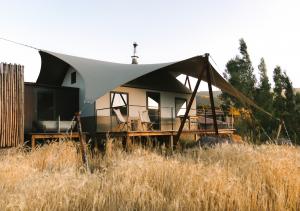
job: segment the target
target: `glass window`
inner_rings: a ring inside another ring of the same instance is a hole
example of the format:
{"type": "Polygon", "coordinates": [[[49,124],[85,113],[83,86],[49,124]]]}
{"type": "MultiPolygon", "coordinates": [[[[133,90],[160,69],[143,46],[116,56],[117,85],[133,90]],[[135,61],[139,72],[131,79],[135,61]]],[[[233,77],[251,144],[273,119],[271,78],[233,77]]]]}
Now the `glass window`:
{"type": "MultiPolygon", "coordinates": [[[[128,95],[127,93],[115,92],[111,92],[110,96],[111,108],[115,108],[120,109],[121,113],[126,116],[128,115],[128,95]]],[[[114,112],[111,113],[114,115],[114,112]]]]}
{"type": "Polygon", "coordinates": [[[153,124],[153,129],[158,130],[160,129],[161,120],[160,113],[160,93],[156,92],[146,92],[146,103],[149,116],[150,119],[153,124]]]}
{"type": "Polygon", "coordinates": [[[175,112],[176,116],[183,116],[185,114],[187,105],[187,100],[183,98],[175,98],[175,112]]]}
{"type": "Polygon", "coordinates": [[[72,72],[71,75],[71,84],[77,83],[76,82],[76,72],[72,72]]]}

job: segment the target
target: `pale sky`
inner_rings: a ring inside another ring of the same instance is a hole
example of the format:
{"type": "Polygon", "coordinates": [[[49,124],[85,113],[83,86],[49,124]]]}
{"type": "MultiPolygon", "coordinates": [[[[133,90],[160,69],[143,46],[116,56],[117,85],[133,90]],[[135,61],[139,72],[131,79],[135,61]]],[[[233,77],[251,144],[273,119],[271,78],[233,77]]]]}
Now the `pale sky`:
{"type": "MultiPolygon", "coordinates": [[[[300,44],[300,1],[294,0],[233,0],[221,1],[187,0],[183,1],[175,0],[153,0],[149,1],[139,0],[82,1],[72,0],[26,0],[0,0],[0,36],[39,48],[62,53],[113,62],[131,63],[132,44],[135,40],[139,45],[137,49],[140,63],[157,63],[175,61],[206,53],[210,53],[218,65],[217,69],[221,74],[224,70],[226,62],[238,53],[238,40],[243,37],[246,41],[253,64],[256,69],[260,58],[264,57],[267,64],[268,73],[271,78],[274,66],[279,65],[285,70],[292,80],[294,87],[300,87],[300,79],[298,75],[298,64],[300,44]]],[[[5,42],[0,40],[0,62],[6,62],[19,63],[25,65],[25,81],[36,81],[40,68],[40,58],[37,51],[5,42]]]]}

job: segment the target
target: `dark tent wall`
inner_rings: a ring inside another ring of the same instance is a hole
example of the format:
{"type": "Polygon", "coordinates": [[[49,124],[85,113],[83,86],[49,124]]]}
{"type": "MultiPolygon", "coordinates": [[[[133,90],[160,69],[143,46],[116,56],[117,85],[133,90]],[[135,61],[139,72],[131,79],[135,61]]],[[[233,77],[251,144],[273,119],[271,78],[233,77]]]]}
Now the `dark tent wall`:
{"type": "Polygon", "coordinates": [[[191,90],[190,90],[186,87],[179,81],[170,72],[164,71],[159,71],[159,70],[147,74],[142,76],[127,83],[122,86],[128,87],[146,89],[159,91],[174,92],[176,93],[191,94],[191,90]]]}
{"type": "Polygon", "coordinates": [[[25,83],[24,95],[25,125],[25,132],[42,132],[46,129],[40,125],[40,121],[50,121],[57,122],[58,120],[63,121],[71,121],[75,113],[79,108],[79,91],[77,88],[61,87],[45,85],[38,85],[34,83],[25,83]]]}
{"type": "Polygon", "coordinates": [[[70,65],[64,61],[48,54],[42,51],[39,51],[41,58],[41,70],[47,70],[47,72],[45,71],[40,71],[39,77],[38,78],[36,82],[37,84],[55,86],[61,86],[62,83],[66,74],[70,67],[70,65]],[[51,74],[50,78],[49,74],[51,74]]]}

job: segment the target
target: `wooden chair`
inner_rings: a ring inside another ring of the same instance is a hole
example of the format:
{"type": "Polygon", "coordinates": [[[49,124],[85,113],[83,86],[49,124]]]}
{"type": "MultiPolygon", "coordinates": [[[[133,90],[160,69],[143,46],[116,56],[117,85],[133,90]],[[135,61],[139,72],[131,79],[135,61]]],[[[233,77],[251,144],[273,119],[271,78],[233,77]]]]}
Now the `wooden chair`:
{"type": "Polygon", "coordinates": [[[142,127],[143,131],[144,129],[144,132],[146,127],[146,131],[149,130],[153,130],[153,124],[155,123],[151,122],[148,112],[148,110],[143,110],[145,111],[140,111],[139,114],[142,127]]]}
{"type": "Polygon", "coordinates": [[[126,131],[131,130],[131,126],[129,120],[128,122],[128,118],[127,121],[126,121],[121,112],[120,109],[113,109],[114,113],[116,114],[116,118],[118,123],[118,129],[119,127],[120,131],[124,131],[123,130],[126,126],[126,131]]]}

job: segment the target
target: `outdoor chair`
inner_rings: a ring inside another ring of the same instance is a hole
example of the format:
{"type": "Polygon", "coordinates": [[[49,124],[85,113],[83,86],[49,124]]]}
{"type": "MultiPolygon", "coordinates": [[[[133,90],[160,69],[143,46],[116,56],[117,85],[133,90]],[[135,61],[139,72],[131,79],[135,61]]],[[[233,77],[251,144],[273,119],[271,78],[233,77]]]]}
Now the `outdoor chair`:
{"type": "Polygon", "coordinates": [[[120,109],[113,109],[113,110],[116,115],[117,123],[118,123],[118,127],[120,131],[123,131],[124,128],[126,128],[126,131],[131,130],[131,126],[129,120],[128,122],[128,118],[127,121],[126,121],[121,112],[120,109]]]}
{"type": "Polygon", "coordinates": [[[145,131],[146,128],[146,132],[148,130],[153,130],[153,124],[155,123],[151,122],[149,115],[148,110],[143,110],[145,111],[140,111],[139,114],[142,127],[143,130],[145,131]]]}

